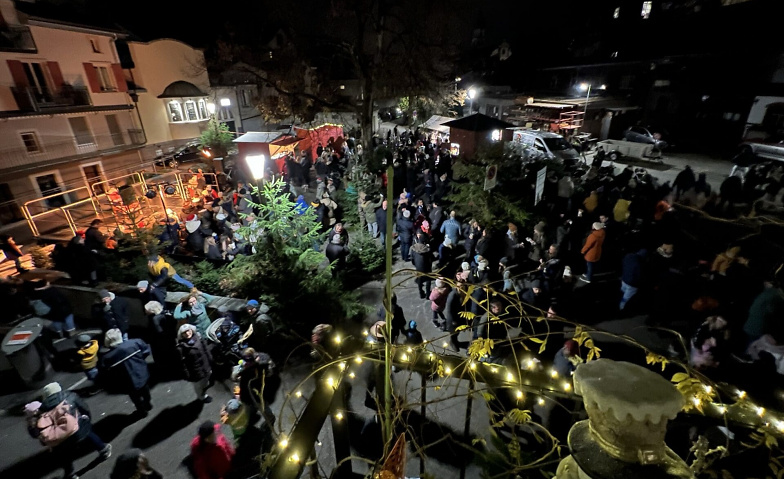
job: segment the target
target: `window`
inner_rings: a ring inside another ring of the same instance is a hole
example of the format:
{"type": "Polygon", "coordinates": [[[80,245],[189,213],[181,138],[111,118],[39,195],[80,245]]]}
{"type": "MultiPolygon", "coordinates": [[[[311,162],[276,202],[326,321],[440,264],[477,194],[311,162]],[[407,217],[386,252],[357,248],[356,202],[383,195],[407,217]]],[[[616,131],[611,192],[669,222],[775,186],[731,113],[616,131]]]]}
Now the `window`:
{"type": "Polygon", "coordinates": [[[99,41],[98,39],[93,37],[89,37],[89,41],[93,52],[96,53],[101,53],[99,41]]]}
{"type": "Polygon", "coordinates": [[[7,224],[22,219],[21,211],[9,187],[8,183],[0,183],[0,224],[7,224]]]}
{"type": "Polygon", "coordinates": [[[650,16],[652,8],[652,1],[644,1],[642,5],[641,15],[643,19],[648,19],[650,16]]]}
{"type": "Polygon", "coordinates": [[[196,104],[194,100],[189,100],[185,102],[185,116],[187,121],[196,121],[199,119],[197,113],[196,104]]]}
{"type": "Polygon", "coordinates": [[[29,87],[35,95],[38,101],[51,101],[51,90],[50,86],[52,83],[48,78],[48,70],[40,63],[22,63],[25,74],[27,78],[29,87]]]}
{"type": "Polygon", "coordinates": [[[68,119],[71,128],[78,146],[90,145],[94,144],[94,139],[87,122],[86,117],[73,117],[68,119]]]}
{"type": "Polygon", "coordinates": [[[243,90],[240,90],[240,98],[241,106],[244,107],[249,107],[251,102],[251,98],[250,91],[245,89],[241,89],[243,90]]]}
{"type": "Polygon", "coordinates": [[[168,104],[169,113],[170,121],[173,122],[182,122],[183,120],[182,112],[180,103],[176,101],[170,101],[168,104]]]}
{"type": "Polygon", "coordinates": [[[620,14],[620,7],[616,7],[614,10],[613,14],[613,18],[616,19],[618,19],[620,14]]]}
{"type": "Polygon", "coordinates": [[[218,111],[218,119],[222,121],[232,120],[233,118],[233,114],[230,107],[221,107],[218,111]]]}
{"type": "Polygon", "coordinates": [[[206,103],[204,99],[198,101],[199,115],[200,119],[207,119],[209,116],[206,107],[206,103]]]}
{"type": "Polygon", "coordinates": [[[113,114],[109,114],[105,116],[112,140],[115,146],[120,146],[125,144],[125,140],[117,118],[117,115],[113,114]]]}
{"type": "Polygon", "coordinates": [[[53,195],[57,195],[46,199],[45,203],[48,207],[53,208],[64,206],[69,203],[65,196],[56,194],[64,191],[60,185],[59,173],[55,172],[56,173],[47,173],[34,178],[35,183],[42,197],[53,195]]]}
{"type": "Polygon", "coordinates": [[[115,91],[116,89],[112,80],[112,76],[110,73],[108,68],[104,66],[95,67],[97,73],[101,91],[115,91]]]}
{"type": "Polygon", "coordinates": [[[22,132],[21,137],[27,152],[33,154],[42,152],[42,148],[35,132],[22,132]]]}
{"type": "Polygon", "coordinates": [[[617,58],[619,54],[619,52],[618,51],[614,51],[613,53],[612,51],[611,58],[617,58]]]}

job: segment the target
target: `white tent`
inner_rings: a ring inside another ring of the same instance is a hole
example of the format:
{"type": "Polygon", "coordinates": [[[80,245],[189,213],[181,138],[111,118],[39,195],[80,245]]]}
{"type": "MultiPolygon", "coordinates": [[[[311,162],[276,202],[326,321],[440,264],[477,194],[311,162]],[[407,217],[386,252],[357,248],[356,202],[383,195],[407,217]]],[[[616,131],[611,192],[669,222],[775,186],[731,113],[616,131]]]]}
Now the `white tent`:
{"type": "Polygon", "coordinates": [[[420,125],[420,127],[425,129],[430,130],[444,134],[449,134],[450,128],[442,125],[445,123],[455,119],[454,118],[437,115],[433,115],[425,122],[420,125]]]}

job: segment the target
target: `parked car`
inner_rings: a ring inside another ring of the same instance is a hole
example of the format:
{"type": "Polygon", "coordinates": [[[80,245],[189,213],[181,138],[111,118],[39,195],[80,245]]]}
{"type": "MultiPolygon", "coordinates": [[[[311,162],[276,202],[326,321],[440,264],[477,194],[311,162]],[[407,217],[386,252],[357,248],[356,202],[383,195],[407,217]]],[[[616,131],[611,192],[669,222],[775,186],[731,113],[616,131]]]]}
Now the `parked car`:
{"type": "Polygon", "coordinates": [[[515,129],[513,132],[513,142],[527,146],[536,150],[542,154],[545,158],[560,160],[569,166],[575,163],[579,160],[580,156],[577,150],[562,136],[555,133],[529,129],[515,129]]]}
{"type": "Polygon", "coordinates": [[[729,176],[739,176],[743,181],[751,165],[762,163],[767,161],[784,163],[784,141],[759,141],[749,140],[740,144],[736,152],[732,158],[733,166],[729,176]]]}
{"type": "Polygon", "coordinates": [[[667,145],[666,141],[662,140],[660,132],[652,132],[649,128],[638,126],[631,126],[624,131],[624,140],[632,142],[650,144],[654,145],[655,148],[661,150],[665,149],[667,145]]]}
{"type": "Polygon", "coordinates": [[[206,156],[204,154],[202,145],[195,143],[191,143],[176,150],[173,154],[167,155],[157,160],[156,164],[173,168],[176,168],[178,164],[204,160],[206,156]]]}

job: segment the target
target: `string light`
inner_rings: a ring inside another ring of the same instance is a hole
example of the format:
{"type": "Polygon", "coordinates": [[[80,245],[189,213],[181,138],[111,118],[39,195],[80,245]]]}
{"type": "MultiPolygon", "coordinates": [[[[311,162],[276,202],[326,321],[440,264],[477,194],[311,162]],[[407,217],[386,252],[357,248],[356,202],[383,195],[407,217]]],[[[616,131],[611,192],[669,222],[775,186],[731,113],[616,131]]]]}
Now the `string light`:
{"type": "Polygon", "coordinates": [[[451,374],[452,371],[450,367],[447,366],[445,369],[445,374],[447,375],[451,374]]]}
{"type": "Polygon", "coordinates": [[[516,393],[516,398],[519,400],[523,399],[524,395],[522,391],[521,390],[517,390],[516,393]]]}
{"type": "Polygon", "coordinates": [[[430,361],[434,360],[435,357],[433,353],[430,353],[429,356],[428,355],[430,361]]]}
{"type": "Polygon", "coordinates": [[[362,335],[367,337],[369,334],[368,330],[363,330],[362,335]]]}
{"type": "Polygon", "coordinates": [[[553,369],[551,371],[551,376],[552,378],[556,378],[558,377],[558,373],[557,370],[553,369]]]}
{"type": "Polygon", "coordinates": [[[764,407],[757,407],[757,414],[761,417],[765,414],[765,410],[766,411],[764,407]]]}
{"type": "Polygon", "coordinates": [[[507,381],[512,382],[514,379],[514,375],[510,372],[508,372],[506,376],[507,381]]]}
{"type": "Polygon", "coordinates": [[[477,366],[475,362],[472,361],[469,366],[472,370],[476,370],[477,366]]]}
{"type": "Polygon", "coordinates": [[[449,344],[446,342],[445,341],[442,345],[444,349],[448,348],[449,344]]]}
{"type": "Polygon", "coordinates": [[[541,407],[542,406],[545,404],[545,399],[541,397],[538,399],[538,403],[541,407]]]}
{"type": "Polygon", "coordinates": [[[413,351],[411,347],[408,347],[407,350],[408,353],[412,353],[413,351]]]}
{"type": "Polygon", "coordinates": [[[567,382],[564,382],[563,387],[564,390],[568,392],[569,391],[571,390],[571,383],[567,382]]]}
{"type": "Polygon", "coordinates": [[[535,363],[533,359],[529,359],[527,363],[527,366],[530,370],[534,369],[535,363]]]}
{"type": "Polygon", "coordinates": [[[335,415],[336,420],[338,420],[339,421],[343,419],[343,415],[342,412],[337,412],[335,415]]]}
{"type": "Polygon", "coordinates": [[[302,397],[302,393],[301,391],[297,391],[296,390],[295,395],[297,398],[301,398],[302,397]]]}
{"type": "Polygon", "coordinates": [[[352,372],[350,373],[349,374],[349,378],[353,379],[355,378],[355,374],[356,373],[352,372]]]}
{"type": "Polygon", "coordinates": [[[495,367],[491,367],[491,372],[493,373],[497,373],[498,371],[499,370],[495,367]]]}
{"type": "Polygon", "coordinates": [[[289,461],[292,462],[297,463],[301,460],[296,452],[289,457],[289,461]]]}
{"type": "Polygon", "coordinates": [[[288,445],[288,441],[285,437],[280,440],[279,445],[282,449],[285,449],[288,445]]]}
{"type": "Polygon", "coordinates": [[[329,386],[334,388],[335,382],[333,378],[332,377],[328,377],[327,379],[327,383],[329,386]]]}
{"type": "Polygon", "coordinates": [[[726,413],[727,409],[724,405],[721,405],[717,407],[718,412],[723,415],[724,414],[726,413]]]}
{"type": "Polygon", "coordinates": [[[339,363],[339,367],[341,370],[345,370],[346,366],[346,362],[341,362],[339,363]]]}
{"type": "Polygon", "coordinates": [[[701,400],[697,397],[693,397],[692,400],[693,404],[698,407],[700,406],[701,402],[701,400]]]}
{"type": "Polygon", "coordinates": [[[703,387],[705,392],[708,394],[711,394],[712,392],[712,387],[708,385],[704,385],[703,387]]]}
{"type": "Polygon", "coordinates": [[[777,421],[776,427],[778,431],[784,433],[784,421],[777,421]]]}
{"type": "Polygon", "coordinates": [[[404,362],[408,361],[408,357],[406,353],[402,354],[401,353],[400,360],[404,362]]]}
{"type": "Polygon", "coordinates": [[[739,399],[745,399],[747,394],[746,393],[745,391],[741,390],[739,390],[737,394],[739,399]]]}
{"type": "Polygon", "coordinates": [[[334,338],[335,343],[340,344],[342,339],[341,339],[340,335],[336,335],[334,338]]]}
{"type": "Polygon", "coordinates": [[[358,355],[357,355],[354,360],[357,364],[361,364],[363,362],[362,358],[358,355]]]}

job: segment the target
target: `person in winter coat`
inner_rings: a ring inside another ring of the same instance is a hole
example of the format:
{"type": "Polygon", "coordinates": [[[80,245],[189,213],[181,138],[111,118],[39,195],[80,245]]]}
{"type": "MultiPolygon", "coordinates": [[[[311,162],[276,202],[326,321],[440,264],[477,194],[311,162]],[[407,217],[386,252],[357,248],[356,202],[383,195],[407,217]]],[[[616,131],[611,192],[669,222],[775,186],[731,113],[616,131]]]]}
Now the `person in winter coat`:
{"type": "Polygon", "coordinates": [[[193,384],[197,399],[209,404],[213,400],[206,392],[210,385],[210,380],[212,373],[212,368],[211,364],[212,358],[201,337],[194,326],[189,324],[184,324],[179,329],[177,337],[177,348],[179,352],[182,364],[185,379],[193,384]]]}
{"type": "Polygon", "coordinates": [[[163,479],[163,475],[151,467],[147,458],[140,449],[131,448],[118,457],[109,479],[163,479]]]}
{"type": "MultiPolygon", "coordinates": [[[[396,343],[396,341],[401,332],[405,333],[405,328],[407,323],[403,309],[397,302],[397,295],[393,293],[391,302],[392,310],[392,318],[391,322],[392,330],[392,344],[396,343]]],[[[380,322],[384,322],[386,319],[386,312],[383,305],[378,311],[377,316],[380,322]]]]}
{"type": "Polygon", "coordinates": [[[643,275],[643,264],[648,251],[641,249],[636,252],[629,253],[623,258],[622,265],[622,272],[621,285],[622,297],[618,309],[623,310],[626,305],[638,292],[638,288],[642,285],[643,275]]]}
{"type": "Polygon", "coordinates": [[[175,309],[173,315],[176,320],[180,321],[184,321],[195,326],[198,332],[202,337],[206,337],[206,332],[211,322],[205,306],[215,299],[214,296],[198,291],[189,295],[186,301],[178,304],[175,309]],[[187,308],[183,308],[184,303],[187,303],[187,308]]]}
{"type": "Polygon", "coordinates": [[[97,340],[92,339],[91,335],[81,334],[75,338],[74,342],[77,349],[76,354],[79,359],[81,367],[88,379],[94,381],[98,375],[98,357],[99,345],[97,340]]]}
{"type": "Polygon", "coordinates": [[[380,238],[382,247],[385,245],[387,230],[387,222],[386,215],[387,217],[388,204],[386,200],[381,202],[381,207],[375,210],[375,220],[377,224],[378,234],[380,238]]]}
{"type": "Polygon", "coordinates": [[[600,261],[602,254],[602,247],[605,237],[604,224],[600,222],[595,222],[592,226],[592,232],[588,237],[581,251],[586,262],[586,273],[579,278],[586,283],[591,283],[596,263],[600,261]]]}
{"type": "MultiPolygon", "coordinates": [[[[169,278],[173,279],[176,282],[188,288],[193,288],[194,286],[191,282],[179,276],[173,267],[168,263],[158,254],[153,254],[148,259],[148,270],[154,279],[153,286],[158,287],[166,286],[165,285],[169,278]]],[[[203,239],[201,239],[200,247],[203,247],[203,239]]]]}
{"type": "Polygon", "coordinates": [[[85,245],[88,250],[96,253],[102,251],[105,247],[106,241],[106,237],[101,233],[100,228],[103,222],[101,219],[96,219],[91,222],[89,227],[85,232],[85,245]]]}
{"type": "Polygon", "coordinates": [[[152,408],[149,385],[149,371],[145,359],[151,352],[149,345],[140,339],[133,339],[124,341],[119,329],[111,329],[105,333],[105,346],[111,349],[100,360],[101,369],[106,375],[118,381],[118,386],[123,387],[141,415],[145,416],[152,408]]]}
{"type": "Polygon", "coordinates": [[[332,270],[332,276],[334,277],[345,268],[346,258],[349,253],[348,248],[343,245],[340,234],[335,233],[330,237],[330,241],[325,250],[325,254],[329,262],[333,265],[332,270]]]}
{"type": "Polygon", "coordinates": [[[411,249],[412,262],[418,274],[415,280],[419,290],[420,299],[428,299],[431,291],[431,285],[432,281],[429,275],[432,271],[432,266],[433,258],[429,246],[426,242],[426,236],[423,231],[417,232],[416,243],[411,249]]]}
{"type": "Polygon", "coordinates": [[[42,279],[38,279],[31,282],[33,289],[31,296],[36,303],[33,305],[36,314],[52,321],[51,327],[59,334],[65,337],[69,337],[75,330],[74,316],[70,304],[65,296],[58,290],[52,287],[48,281],[42,279]],[[41,306],[40,312],[35,305],[37,304],[41,306]]]}
{"type": "Polygon", "coordinates": [[[408,262],[410,260],[409,253],[413,240],[414,224],[411,220],[411,211],[406,208],[401,208],[399,212],[397,223],[397,229],[400,246],[401,257],[404,262],[408,262]]]}
{"type": "Polygon", "coordinates": [[[39,439],[46,431],[40,429],[48,422],[47,417],[55,410],[64,406],[63,411],[74,419],[78,426],[78,430],[74,432],[62,442],[53,447],[63,467],[65,479],[79,479],[74,470],[73,460],[77,457],[78,445],[86,441],[99,455],[99,460],[104,461],[110,457],[112,452],[112,444],[107,444],[92,430],[91,413],[86,403],[76,394],[70,391],[63,391],[59,383],[54,382],[45,386],[42,390],[40,403],[34,402],[26,405],[25,412],[28,418],[28,430],[34,438],[39,439]]]}
{"type": "Polygon", "coordinates": [[[361,207],[364,213],[367,224],[368,231],[374,239],[378,236],[378,221],[376,213],[376,210],[382,206],[383,199],[380,198],[375,201],[371,198],[366,196],[364,200],[361,204],[361,207]]]}
{"type": "Polygon", "coordinates": [[[220,425],[210,421],[206,421],[199,426],[197,436],[191,441],[191,453],[194,469],[197,479],[225,479],[230,472],[235,451],[229,440],[220,432],[220,425]]]}
{"type": "Polygon", "coordinates": [[[411,345],[421,345],[424,341],[422,334],[418,330],[416,321],[411,320],[405,332],[405,340],[404,344],[411,345]]]}
{"type": "Polygon", "coordinates": [[[142,304],[146,304],[151,301],[155,301],[165,305],[166,299],[166,289],[162,287],[157,287],[146,280],[142,280],[137,283],[137,289],[139,293],[142,304]]]}
{"type": "Polygon", "coordinates": [[[104,305],[102,309],[103,319],[103,325],[102,330],[105,332],[115,328],[120,330],[124,340],[128,340],[129,318],[128,304],[126,299],[116,297],[114,293],[109,292],[108,290],[103,289],[99,291],[99,297],[104,305]]]}
{"type": "Polygon", "coordinates": [[[570,174],[566,173],[558,182],[557,189],[557,193],[559,205],[559,210],[563,212],[567,212],[571,210],[571,198],[574,193],[574,184],[570,174]]]}
{"type": "Polygon", "coordinates": [[[346,230],[341,222],[337,222],[327,236],[331,241],[335,235],[340,235],[340,244],[343,246],[348,246],[349,242],[349,235],[347,230],[346,230]]]}
{"type": "Polygon", "coordinates": [[[435,287],[429,296],[431,303],[431,309],[433,313],[433,322],[435,326],[440,328],[444,325],[437,320],[441,318],[445,323],[446,319],[444,315],[444,311],[448,295],[450,291],[450,288],[446,282],[441,279],[437,279],[435,283],[435,287]]]}
{"type": "Polygon", "coordinates": [[[429,213],[429,218],[432,232],[439,232],[443,218],[443,208],[435,200],[431,202],[431,207],[429,213]]]}
{"type": "Polygon", "coordinates": [[[258,417],[256,414],[261,410],[267,424],[271,428],[274,424],[276,419],[270,405],[274,402],[277,390],[280,385],[280,378],[276,371],[275,363],[267,353],[257,352],[252,348],[245,348],[242,353],[242,359],[239,365],[232,371],[232,380],[239,382],[239,400],[248,406],[253,415],[250,423],[255,423],[258,417]]]}
{"type": "Polygon", "coordinates": [[[460,312],[464,311],[463,304],[463,300],[465,297],[465,291],[463,290],[462,283],[458,283],[456,288],[452,289],[447,298],[445,306],[445,316],[446,318],[444,330],[450,333],[450,343],[455,351],[459,351],[460,345],[456,328],[461,325],[465,325],[465,319],[460,317],[460,312]]]}

